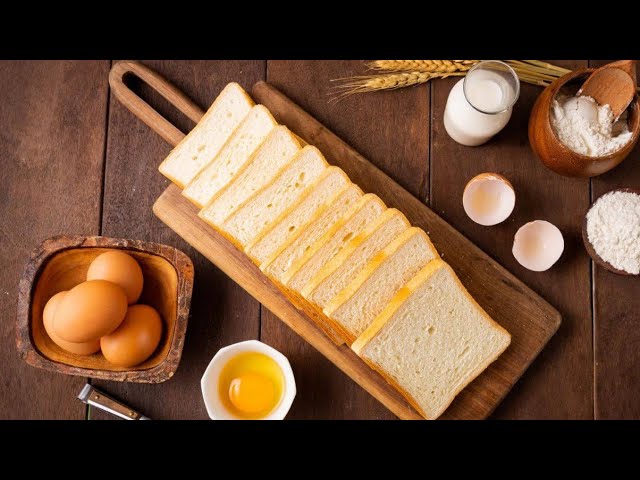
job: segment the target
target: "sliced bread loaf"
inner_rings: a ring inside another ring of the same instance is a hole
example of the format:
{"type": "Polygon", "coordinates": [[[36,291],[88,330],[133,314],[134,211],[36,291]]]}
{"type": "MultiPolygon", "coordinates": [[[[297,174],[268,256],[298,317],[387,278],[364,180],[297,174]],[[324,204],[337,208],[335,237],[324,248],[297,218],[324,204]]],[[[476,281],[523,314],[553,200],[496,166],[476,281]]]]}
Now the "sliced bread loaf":
{"type": "Polygon", "coordinates": [[[491,364],[508,346],[511,338],[508,332],[491,319],[469,294],[450,267],[443,260],[437,259],[429,263],[397,293],[389,304],[352,345],[354,351],[406,396],[407,400],[427,419],[435,419],[443,413],[459,392],[491,364]]]}
{"type": "Polygon", "coordinates": [[[291,238],[298,233],[299,229],[310,221],[323,209],[333,202],[351,183],[345,173],[337,167],[329,166],[315,182],[307,188],[298,202],[292,205],[286,210],[266,229],[247,245],[245,252],[259,265],[269,258],[273,253],[291,238]]]}
{"type": "Polygon", "coordinates": [[[195,127],[170,153],[159,167],[160,172],[183,189],[208,163],[213,160],[235,130],[254,105],[253,101],[240,85],[236,83],[229,83],[222,91],[202,118],[195,127]]]}
{"type": "Polygon", "coordinates": [[[324,309],[324,313],[343,333],[348,343],[352,343],[373,321],[376,317],[392,299],[394,295],[430,261],[440,256],[424,231],[416,227],[410,227],[375,255],[344,289],[328,302],[324,309]]]}
{"type": "Polygon", "coordinates": [[[260,265],[261,270],[274,279],[281,282],[286,271],[311,248],[314,243],[321,237],[352,208],[363,195],[361,189],[356,185],[350,184],[335,200],[320,210],[314,218],[305,225],[300,227],[297,234],[293,236],[260,265]]]}
{"type": "Polygon", "coordinates": [[[251,158],[229,183],[215,195],[208,205],[197,214],[208,223],[215,227],[219,226],[254,193],[268,183],[279,173],[280,169],[290,162],[293,157],[300,149],[300,145],[291,132],[285,126],[278,126],[271,131],[265,140],[253,154],[251,158]]]}
{"type": "Polygon", "coordinates": [[[317,305],[321,309],[325,307],[333,297],[339,293],[362,270],[372,257],[410,226],[409,222],[401,212],[395,209],[387,209],[374,221],[370,223],[359,233],[352,238],[333,259],[326,263],[302,289],[301,294],[313,304],[317,305]]]}
{"type": "Polygon", "coordinates": [[[299,294],[302,289],[317,272],[344,248],[352,238],[356,236],[386,210],[385,204],[375,194],[366,194],[359,201],[352,212],[346,215],[310,247],[305,254],[290,267],[283,277],[282,283],[299,294]]]}
{"type": "Polygon", "coordinates": [[[249,159],[251,155],[266,138],[272,129],[276,127],[277,123],[267,108],[261,105],[254,105],[213,160],[187,185],[182,194],[202,209],[224,186],[228,184],[249,159]]]}
{"type": "Polygon", "coordinates": [[[236,241],[243,248],[275,220],[284,211],[290,206],[298,202],[301,195],[327,168],[328,164],[318,149],[312,146],[306,146],[295,155],[289,164],[284,167],[271,182],[260,189],[242,205],[221,225],[220,229],[236,241]]]}

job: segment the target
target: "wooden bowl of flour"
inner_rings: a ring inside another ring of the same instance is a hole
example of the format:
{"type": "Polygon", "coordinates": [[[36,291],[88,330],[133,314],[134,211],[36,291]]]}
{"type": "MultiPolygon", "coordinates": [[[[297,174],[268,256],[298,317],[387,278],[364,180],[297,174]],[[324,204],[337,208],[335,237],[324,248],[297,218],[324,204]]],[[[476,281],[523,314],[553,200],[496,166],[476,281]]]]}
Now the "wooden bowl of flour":
{"type": "Polygon", "coordinates": [[[552,101],[558,93],[574,95],[588,77],[596,69],[581,69],[569,73],[558,79],[549,86],[540,94],[535,103],[530,116],[528,130],[530,143],[533,150],[545,166],[559,174],[571,177],[593,177],[604,173],[615,167],[625,159],[633,149],[640,136],[640,101],[637,94],[628,109],[628,127],[632,134],[631,140],[620,149],[608,155],[599,157],[591,157],[577,153],[562,144],[552,127],[551,122],[552,101]]]}
{"type": "Polygon", "coordinates": [[[591,209],[602,196],[615,192],[620,192],[633,193],[640,196],[640,189],[632,188],[618,188],[605,193],[596,199],[591,205],[584,218],[582,228],[582,235],[585,248],[590,256],[597,265],[609,271],[620,275],[629,276],[639,276],[637,275],[615,267],[605,260],[597,253],[595,248],[589,239],[588,234],[587,215],[591,209]]]}

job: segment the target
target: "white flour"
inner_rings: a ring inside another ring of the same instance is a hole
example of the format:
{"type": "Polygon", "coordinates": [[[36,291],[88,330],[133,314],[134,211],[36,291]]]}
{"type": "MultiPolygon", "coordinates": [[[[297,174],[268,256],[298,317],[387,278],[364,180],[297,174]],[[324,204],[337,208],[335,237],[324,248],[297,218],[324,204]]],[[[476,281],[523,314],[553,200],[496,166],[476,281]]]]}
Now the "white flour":
{"type": "Polygon", "coordinates": [[[628,128],[626,120],[626,113],[614,124],[613,113],[609,105],[598,106],[596,102],[590,97],[578,97],[558,96],[553,102],[552,109],[551,124],[560,140],[564,145],[579,154],[594,157],[604,156],[614,152],[619,149],[631,140],[632,135],[628,128]]]}
{"type": "Polygon", "coordinates": [[[589,241],[593,246],[598,255],[614,267],[632,274],[640,274],[640,195],[626,192],[612,192],[601,196],[587,213],[587,233],[589,241]]]}

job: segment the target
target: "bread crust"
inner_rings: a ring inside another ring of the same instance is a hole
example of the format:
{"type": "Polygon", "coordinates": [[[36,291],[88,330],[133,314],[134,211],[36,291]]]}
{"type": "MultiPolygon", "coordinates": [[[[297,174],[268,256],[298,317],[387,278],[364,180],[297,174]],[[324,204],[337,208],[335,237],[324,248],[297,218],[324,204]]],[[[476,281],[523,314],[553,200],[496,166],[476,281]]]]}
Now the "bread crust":
{"type": "MultiPolygon", "coordinates": [[[[177,150],[181,149],[188,140],[193,132],[197,130],[197,125],[190,131],[169,153],[165,159],[160,165],[158,169],[161,173],[171,181],[182,189],[187,185],[173,176],[173,175],[166,171],[168,161],[177,150]]],[[[198,123],[201,125],[203,120],[204,120],[213,114],[214,108],[219,101],[223,94],[228,89],[234,88],[238,89],[240,94],[254,107],[255,103],[248,93],[236,82],[229,82],[224,88],[217,97],[198,123]]]]}
{"type": "Polygon", "coordinates": [[[511,336],[508,331],[491,318],[469,293],[451,267],[445,262],[439,258],[431,261],[410,281],[395,296],[367,329],[358,337],[351,347],[357,355],[362,358],[405,396],[408,402],[414,406],[421,415],[428,419],[438,418],[449,406],[459,393],[467,386],[505,351],[511,343],[511,336]],[[502,349],[475,368],[469,376],[470,380],[457,386],[450,397],[442,402],[442,407],[430,418],[417,405],[417,401],[393,379],[383,372],[381,367],[363,356],[363,352],[367,345],[372,341],[405,301],[424,283],[437,271],[442,268],[448,269],[463,293],[472,303],[493,328],[499,331],[506,336],[508,340],[502,349]]]}
{"type": "MultiPolygon", "coordinates": [[[[281,132],[290,137],[291,140],[300,148],[299,142],[286,126],[279,125],[272,129],[267,137],[258,148],[254,151],[249,159],[236,173],[231,181],[218,191],[207,204],[207,205],[202,208],[198,214],[201,218],[205,218],[206,212],[214,207],[213,206],[226,192],[230,190],[235,183],[251,166],[260,151],[260,149],[268,140],[270,136],[279,134],[281,132]]],[[[221,220],[221,224],[227,220],[234,212],[233,212],[221,220]]],[[[281,170],[280,168],[275,176],[280,174],[281,170]]]]}
{"type": "MultiPolygon", "coordinates": [[[[234,217],[240,214],[244,207],[245,207],[256,198],[277,183],[290,167],[296,163],[303,155],[308,155],[309,151],[313,151],[321,161],[324,169],[328,168],[328,164],[323,156],[318,149],[312,146],[306,146],[295,154],[285,165],[281,167],[272,179],[268,181],[268,183],[259,188],[239,205],[225,220],[220,226],[220,230],[223,230],[228,233],[229,237],[234,236],[225,227],[234,217]]],[[[276,223],[279,217],[277,217],[261,229],[259,233],[276,223]]],[[[243,252],[246,246],[242,245],[243,252]]],[[[302,192],[303,194],[306,190],[305,188],[302,192]]],[[[316,183],[312,183],[310,187],[316,183]]]]}
{"type": "Polygon", "coordinates": [[[369,202],[377,202],[383,209],[387,209],[384,203],[377,195],[370,193],[363,195],[347,214],[346,214],[336,223],[306,251],[304,255],[293,263],[283,276],[282,281],[286,286],[293,278],[304,266],[339,230],[369,202]]]}
{"type": "MultiPolygon", "coordinates": [[[[254,263],[258,264],[257,259],[250,253],[251,249],[261,241],[297,208],[299,204],[304,202],[326,178],[336,172],[345,179],[345,185],[332,196],[323,205],[319,210],[324,210],[324,206],[328,205],[342,194],[343,191],[351,185],[351,182],[347,175],[338,167],[329,165],[319,178],[313,184],[308,186],[301,196],[299,201],[296,205],[291,205],[284,211],[269,225],[258,234],[245,248],[246,253],[251,257],[254,263]]],[[[310,222],[314,220],[316,215],[307,220],[310,222]]],[[[306,223],[300,226],[303,228],[306,223]]]]}
{"type": "MultiPolygon", "coordinates": [[[[220,155],[228,144],[235,140],[235,133],[243,127],[243,123],[248,120],[246,118],[242,121],[223,145],[218,153],[211,162],[205,165],[191,181],[189,184],[181,188],[186,189],[191,185],[197,183],[201,177],[205,174],[209,167],[211,166],[219,160],[220,155]]],[[[259,109],[270,117],[274,124],[274,130],[278,126],[277,122],[269,110],[264,105],[259,104],[252,106],[252,109],[259,109]]],[[[183,195],[201,209],[205,207],[205,204],[203,204],[187,194],[185,194],[186,190],[183,190],[183,195]]],[[[250,161],[251,161],[253,152],[246,159],[244,166],[250,161]]],[[[258,150],[264,141],[264,139],[254,150],[254,152],[258,150]]],[[[235,173],[239,173],[240,169],[235,173]]],[[[231,181],[236,177],[234,176],[231,181]]]]}
{"type": "Polygon", "coordinates": [[[388,208],[360,233],[351,239],[349,241],[336,256],[320,269],[301,290],[301,295],[313,303],[313,293],[325,279],[335,272],[349,257],[355,250],[381,227],[385,223],[394,216],[399,216],[405,224],[406,228],[410,228],[410,224],[403,213],[394,208],[388,208]]]}
{"type": "Polygon", "coordinates": [[[342,290],[331,300],[323,310],[324,315],[334,324],[339,325],[341,330],[346,333],[348,339],[348,343],[351,344],[355,341],[356,337],[355,333],[342,326],[339,321],[332,318],[332,314],[337,310],[355,294],[370,277],[384,262],[388,258],[392,255],[415,235],[419,235],[423,237],[435,258],[440,258],[438,253],[426,233],[418,227],[410,227],[370,260],[363,270],[342,290]]]}
{"type": "MultiPolygon", "coordinates": [[[[282,245],[266,260],[259,266],[262,271],[266,272],[273,262],[291,245],[305,232],[307,228],[324,215],[332,206],[332,202],[326,204],[317,214],[298,230],[298,232],[282,245]]],[[[344,187],[338,196],[334,197],[334,200],[337,200],[351,188],[355,188],[360,196],[364,196],[363,192],[357,185],[350,183],[344,187]]],[[[353,203],[355,206],[360,199],[353,203]]],[[[353,208],[353,204],[352,206],[348,208],[353,208]]]]}

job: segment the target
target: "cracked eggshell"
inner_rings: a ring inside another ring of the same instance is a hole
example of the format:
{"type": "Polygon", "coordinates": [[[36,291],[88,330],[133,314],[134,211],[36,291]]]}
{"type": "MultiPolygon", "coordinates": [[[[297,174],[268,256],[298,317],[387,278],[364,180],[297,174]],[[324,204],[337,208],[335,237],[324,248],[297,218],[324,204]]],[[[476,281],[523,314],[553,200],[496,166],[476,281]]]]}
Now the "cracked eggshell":
{"type": "Polygon", "coordinates": [[[483,173],[476,176],[469,181],[466,186],[463,193],[463,206],[466,213],[474,222],[484,226],[490,226],[498,224],[507,219],[511,214],[515,205],[515,192],[513,187],[509,181],[501,175],[494,173],[483,173]]]}
{"type": "Polygon", "coordinates": [[[513,245],[512,252],[517,261],[527,269],[538,272],[546,271],[557,262],[564,250],[564,240],[561,232],[556,226],[546,221],[540,220],[535,220],[524,225],[516,232],[513,245]]]}

